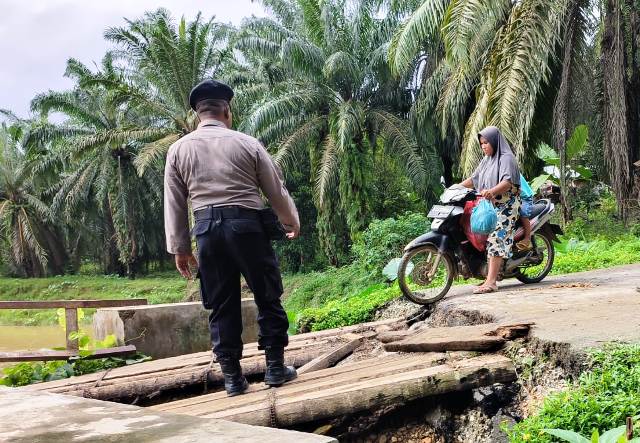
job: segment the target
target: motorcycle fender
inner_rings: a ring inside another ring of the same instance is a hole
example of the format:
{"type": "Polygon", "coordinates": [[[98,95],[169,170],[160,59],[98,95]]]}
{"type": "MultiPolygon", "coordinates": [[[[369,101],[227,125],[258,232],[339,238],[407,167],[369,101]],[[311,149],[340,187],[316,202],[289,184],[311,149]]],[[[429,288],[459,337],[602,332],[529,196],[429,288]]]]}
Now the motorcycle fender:
{"type": "Polygon", "coordinates": [[[553,242],[559,243],[561,241],[560,240],[557,235],[562,235],[563,233],[562,229],[559,225],[550,223],[547,223],[543,226],[542,226],[540,230],[544,232],[550,237],[553,242]]]}
{"type": "Polygon", "coordinates": [[[404,248],[404,252],[407,252],[416,248],[423,246],[427,244],[432,244],[438,248],[439,252],[444,253],[448,252],[450,248],[450,240],[449,236],[436,232],[432,231],[418,237],[412,241],[404,248]]]}

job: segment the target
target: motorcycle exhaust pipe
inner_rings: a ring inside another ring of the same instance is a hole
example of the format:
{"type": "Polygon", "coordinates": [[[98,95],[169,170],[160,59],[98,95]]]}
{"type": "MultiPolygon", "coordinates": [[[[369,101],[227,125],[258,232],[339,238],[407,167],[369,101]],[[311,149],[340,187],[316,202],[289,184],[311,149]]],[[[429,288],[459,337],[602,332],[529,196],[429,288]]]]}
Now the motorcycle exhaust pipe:
{"type": "Polygon", "coordinates": [[[514,271],[519,267],[528,262],[532,257],[532,252],[529,252],[528,254],[521,258],[514,260],[510,260],[506,262],[505,266],[505,270],[508,274],[514,271]]]}

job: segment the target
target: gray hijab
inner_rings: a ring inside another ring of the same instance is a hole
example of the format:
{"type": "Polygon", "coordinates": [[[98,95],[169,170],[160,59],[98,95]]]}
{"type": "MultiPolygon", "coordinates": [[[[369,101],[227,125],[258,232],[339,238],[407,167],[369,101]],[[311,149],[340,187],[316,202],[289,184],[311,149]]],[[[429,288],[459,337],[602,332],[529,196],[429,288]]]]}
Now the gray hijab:
{"type": "Polygon", "coordinates": [[[505,180],[510,182],[515,186],[520,187],[520,173],[516,159],[506,139],[497,127],[493,126],[489,126],[481,131],[478,135],[478,141],[482,136],[490,143],[494,151],[492,156],[485,156],[482,160],[472,176],[474,188],[479,191],[490,189],[505,180]]]}

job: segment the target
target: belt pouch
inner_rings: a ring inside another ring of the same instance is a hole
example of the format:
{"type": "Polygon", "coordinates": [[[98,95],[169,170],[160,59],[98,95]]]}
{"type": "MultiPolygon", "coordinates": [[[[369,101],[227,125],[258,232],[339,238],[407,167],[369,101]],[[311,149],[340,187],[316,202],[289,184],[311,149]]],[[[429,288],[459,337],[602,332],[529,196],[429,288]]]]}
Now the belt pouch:
{"type": "Polygon", "coordinates": [[[264,230],[268,237],[272,240],[283,240],[286,236],[286,232],[274,211],[270,208],[266,208],[259,211],[260,219],[263,226],[264,230]]]}

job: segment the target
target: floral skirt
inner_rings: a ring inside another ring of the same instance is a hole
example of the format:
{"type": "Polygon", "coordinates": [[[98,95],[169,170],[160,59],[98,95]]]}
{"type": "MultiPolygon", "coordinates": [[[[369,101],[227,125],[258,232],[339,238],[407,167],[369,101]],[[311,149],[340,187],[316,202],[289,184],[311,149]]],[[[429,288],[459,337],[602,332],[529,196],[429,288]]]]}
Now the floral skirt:
{"type": "Polygon", "coordinates": [[[512,255],[512,250],[514,242],[515,230],[515,226],[519,216],[519,210],[521,202],[520,197],[515,193],[508,192],[496,198],[495,206],[498,217],[496,228],[489,236],[487,240],[487,255],[490,257],[497,257],[510,258],[512,255]]]}

